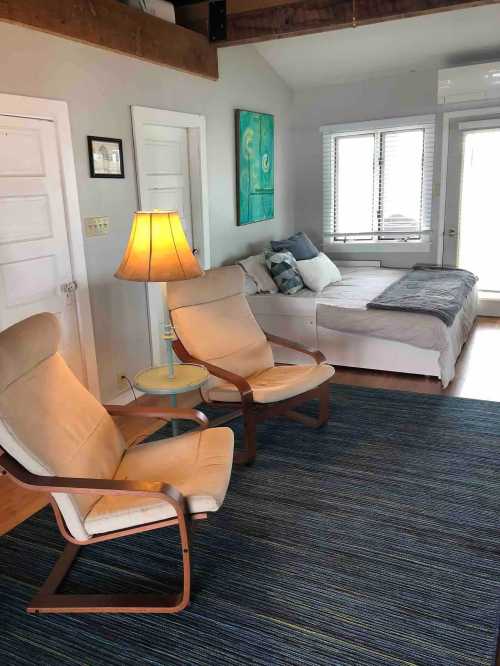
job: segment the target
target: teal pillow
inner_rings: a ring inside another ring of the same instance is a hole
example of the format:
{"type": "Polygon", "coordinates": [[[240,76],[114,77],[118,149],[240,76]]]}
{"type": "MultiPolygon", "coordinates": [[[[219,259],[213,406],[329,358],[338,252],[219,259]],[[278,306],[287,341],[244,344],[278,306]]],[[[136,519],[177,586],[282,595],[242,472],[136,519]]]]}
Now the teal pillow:
{"type": "Polygon", "coordinates": [[[297,267],[297,262],[291,252],[280,252],[266,251],[265,256],[266,264],[276,285],[281,292],[288,295],[294,294],[304,288],[304,284],[297,267]]]}

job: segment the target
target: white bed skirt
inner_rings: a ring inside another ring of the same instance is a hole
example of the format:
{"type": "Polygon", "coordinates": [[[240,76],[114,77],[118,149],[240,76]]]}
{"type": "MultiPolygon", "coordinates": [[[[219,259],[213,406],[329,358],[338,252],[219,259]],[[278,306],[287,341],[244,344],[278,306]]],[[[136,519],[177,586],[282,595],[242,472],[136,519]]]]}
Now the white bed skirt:
{"type": "Polygon", "coordinates": [[[329,361],[334,364],[357,368],[368,368],[376,370],[388,371],[423,375],[441,378],[441,372],[439,360],[440,356],[439,351],[420,348],[415,346],[400,342],[359,335],[333,331],[322,327],[318,327],[318,345],[329,361]]]}
{"type": "MultiPolygon", "coordinates": [[[[439,351],[424,349],[401,342],[348,333],[339,332],[316,325],[312,318],[292,317],[280,315],[267,315],[254,313],[262,329],[270,333],[293,340],[322,352],[329,363],[340,366],[425,375],[441,378],[439,359],[439,351]]],[[[303,354],[286,348],[273,345],[273,351],[276,362],[282,363],[299,364],[310,363],[311,359],[303,354]]]]}

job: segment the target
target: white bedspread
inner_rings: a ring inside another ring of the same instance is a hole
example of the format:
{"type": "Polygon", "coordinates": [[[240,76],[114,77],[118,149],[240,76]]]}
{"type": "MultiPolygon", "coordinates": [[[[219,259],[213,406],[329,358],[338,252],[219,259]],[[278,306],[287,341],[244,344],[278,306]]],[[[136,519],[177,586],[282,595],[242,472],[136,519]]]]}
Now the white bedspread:
{"type": "Polygon", "coordinates": [[[366,304],[404,274],[404,270],[369,267],[341,267],[342,281],[326,288],[320,295],[305,289],[292,296],[279,294],[253,296],[251,300],[258,299],[260,313],[269,308],[269,313],[288,315],[316,316],[316,325],[335,331],[398,341],[418,347],[438,351],[440,356],[441,381],[445,388],[455,375],[455,363],[464,343],[467,339],[477,314],[477,289],[472,291],[451,327],[447,327],[439,318],[423,314],[367,309],[366,304]]]}
{"type": "Polygon", "coordinates": [[[467,339],[477,313],[477,289],[472,291],[451,327],[447,327],[441,320],[432,315],[367,309],[366,304],[404,274],[403,270],[372,268],[351,268],[345,267],[342,272],[343,278],[342,282],[329,286],[316,298],[317,310],[317,325],[334,330],[399,341],[422,348],[440,351],[441,382],[445,388],[455,375],[455,363],[464,343],[467,339]]]}

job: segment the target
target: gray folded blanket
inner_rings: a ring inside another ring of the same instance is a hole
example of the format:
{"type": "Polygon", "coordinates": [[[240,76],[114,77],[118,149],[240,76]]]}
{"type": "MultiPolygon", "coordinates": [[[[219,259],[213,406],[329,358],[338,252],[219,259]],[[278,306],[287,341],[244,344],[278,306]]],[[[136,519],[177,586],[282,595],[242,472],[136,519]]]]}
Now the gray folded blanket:
{"type": "Polygon", "coordinates": [[[417,264],[406,274],[387,288],[378,296],[367,304],[367,308],[374,309],[402,311],[427,314],[437,317],[449,327],[453,324],[455,318],[478,279],[474,274],[466,270],[448,267],[444,267],[427,264],[417,264]]]}

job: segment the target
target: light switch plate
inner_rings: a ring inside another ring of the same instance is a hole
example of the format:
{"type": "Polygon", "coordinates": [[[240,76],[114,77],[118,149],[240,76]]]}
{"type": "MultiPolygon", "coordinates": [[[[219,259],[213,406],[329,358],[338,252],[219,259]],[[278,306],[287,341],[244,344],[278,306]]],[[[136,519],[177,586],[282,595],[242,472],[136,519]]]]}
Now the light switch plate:
{"type": "Polygon", "coordinates": [[[84,223],[85,233],[86,237],[92,237],[106,235],[109,233],[109,226],[110,222],[108,217],[90,217],[84,219],[84,223]]]}

